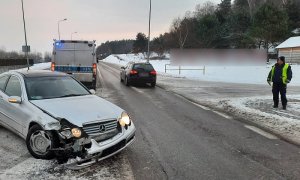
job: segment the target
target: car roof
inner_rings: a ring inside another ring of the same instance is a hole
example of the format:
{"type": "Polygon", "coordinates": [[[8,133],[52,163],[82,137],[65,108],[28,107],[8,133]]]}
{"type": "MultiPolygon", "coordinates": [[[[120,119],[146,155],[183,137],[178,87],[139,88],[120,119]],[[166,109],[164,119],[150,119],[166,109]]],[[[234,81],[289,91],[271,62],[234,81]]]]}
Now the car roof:
{"type": "Polygon", "coordinates": [[[151,65],[151,63],[145,62],[132,62],[132,64],[147,64],[151,65]]]}
{"type": "Polygon", "coordinates": [[[53,71],[55,72],[48,70],[16,70],[14,71],[10,71],[13,72],[18,73],[25,77],[47,77],[68,76],[67,74],[61,72],[57,72],[53,71]]]}

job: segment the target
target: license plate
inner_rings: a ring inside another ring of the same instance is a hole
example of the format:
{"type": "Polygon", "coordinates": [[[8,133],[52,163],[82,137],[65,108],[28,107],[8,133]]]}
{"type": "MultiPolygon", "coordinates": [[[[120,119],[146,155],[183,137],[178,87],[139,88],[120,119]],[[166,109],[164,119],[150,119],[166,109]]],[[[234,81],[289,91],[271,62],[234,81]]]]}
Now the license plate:
{"type": "Polygon", "coordinates": [[[150,75],[147,73],[140,73],[140,77],[148,77],[150,75]]]}

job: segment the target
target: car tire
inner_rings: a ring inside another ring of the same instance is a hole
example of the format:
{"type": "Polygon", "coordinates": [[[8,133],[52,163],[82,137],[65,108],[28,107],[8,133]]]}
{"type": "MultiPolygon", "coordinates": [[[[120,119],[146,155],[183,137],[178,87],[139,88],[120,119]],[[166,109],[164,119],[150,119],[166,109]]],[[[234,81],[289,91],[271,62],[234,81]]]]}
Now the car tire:
{"type": "Polygon", "coordinates": [[[39,159],[44,159],[48,160],[53,159],[55,155],[54,155],[53,151],[49,151],[54,145],[54,138],[51,132],[47,131],[44,131],[38,124],[34,125],[30,128],[26,138],[26,142],[27,148],[30,153],[34,158],[39,159]]]}
{"type": "Polygon", "coordinates": [[[151,87],[154,88],[156,86],[156,82],[152,82],[154,83],[151,83],[151,87]]]}
{"type": "Polygon", "coordinates": [[[125,84],[126,86],[130,86],[130,82],[129,84],[128,79],[129,78],[125,77],[125,84]]]}
{"type": "Polygon", "coordinates": [[[120,76],[120,82],[124,82],[124,79],[123,81],[121,74],[120,76]]]}

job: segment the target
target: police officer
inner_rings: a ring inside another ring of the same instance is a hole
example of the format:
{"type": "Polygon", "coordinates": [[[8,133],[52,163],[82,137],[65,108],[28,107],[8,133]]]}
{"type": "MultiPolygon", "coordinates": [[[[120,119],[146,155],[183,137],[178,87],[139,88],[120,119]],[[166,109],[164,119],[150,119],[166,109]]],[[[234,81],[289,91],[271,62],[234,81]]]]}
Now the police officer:
{"type": "Polygon", "coordinates": [[[278,108],[279,100],[279,94],[280,92],[282,105],[284,110],[286,110],[287,102],[286,94],[287,84],[291,81],[292,77],[292,72],[291,67],[289,64],[285,63],[285,58],[284,56],[280,56],[277,60],[277,62],[272,68],[268,76],[267,82],[268,80],[268,82],[270,86],[272,81],[273,82],[272,91],[273,94],[274,108],[278,108]]]}

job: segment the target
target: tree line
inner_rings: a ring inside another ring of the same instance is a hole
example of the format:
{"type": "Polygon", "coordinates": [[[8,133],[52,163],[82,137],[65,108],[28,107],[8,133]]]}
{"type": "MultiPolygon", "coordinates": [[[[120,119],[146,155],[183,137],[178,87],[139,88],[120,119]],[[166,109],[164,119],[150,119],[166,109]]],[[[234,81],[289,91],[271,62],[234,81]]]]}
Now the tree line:
{"type": "MultiPolygon", "coordinates": [[[[184,17],[175,18],[171,25],[169,32],[160,35],[152,40],[150,44],[151,51],[155,52],[159,55],[174,48],[263,48],[268,49],[277,45],[288,37],[298,35],[299,32],[293,30],[300,28],[300,2],[296,0],[223,0],[217,5],[210,1],[197,5],[193,11],[187,11],[184,17]]],[[[113,47],[117,44],[121,46],[124,41],[115,41],[105,43],[98,47],[102,52],[115,53],[129,53],[127,52],[139,53],[147,51],[147,38],[145,34],[141,32],[137,34],[135,41],[127,40],[126,47],[119,47],[120,51],[112,51],[113,47]],[[109,49],[105,51],[105,47],[109,49]]]]}
{"type": "MultiPolygon", "coordinates": [[[[26,59],[25,54],[23,52],[11,51],[7,51],[3,48],[0,48],[0,60],[3,59],[7,60],[12,59],[26,59]]],[[[51,60],[51,53],[47,52],[44,53],[44,57],[42,53],[38,52],[30,52],[28,55],[29,59],[32,59],[35,63],[44,62],[50,62],[51,60]]]]}
{"type": "Polygon", "coordinates": [[[110,55],[111,54],[126,54],[132,52],[134,41],[135,40],[118,40],[116,41],[108,41],[104,43],[103,43],[99,46],[96,49],[97,58],[102,59],[103,59],[110,55]]]}

